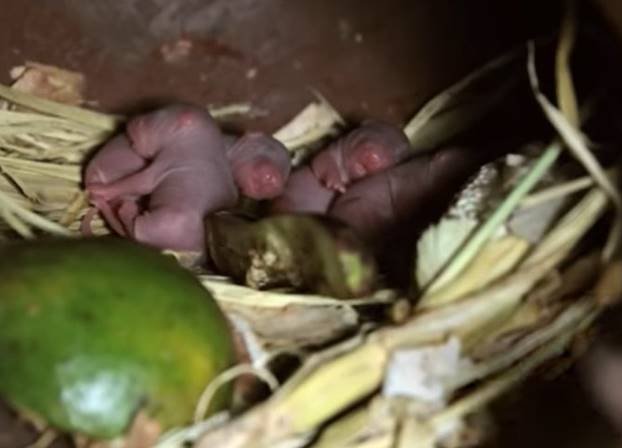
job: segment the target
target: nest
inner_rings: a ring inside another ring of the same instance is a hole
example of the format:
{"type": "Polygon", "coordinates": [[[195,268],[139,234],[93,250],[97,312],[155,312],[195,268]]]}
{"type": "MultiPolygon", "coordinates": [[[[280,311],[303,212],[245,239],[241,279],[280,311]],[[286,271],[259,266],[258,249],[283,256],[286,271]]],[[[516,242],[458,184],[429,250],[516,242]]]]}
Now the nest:
{"type": "MultiPolygon", "coordinates": [[[[620,294],[621,263],[614,258],[620,244],[622,200],[615,183],[620,170],[603,166],[590,150],[579,124],[591,111],[578,107],[568,63],[574,33],[569,18],[558,43],[556,71],[557,107],[541,92],[535,67],[535,45],[530,43],[489,63],[429,101],[404,128],[416,152],[436,147],[470,126],[501,102],[518,81],[508,73],[521,73],[528,79],[535,99],[557,133],[549,143],[509,155],[485,167],[464,189],[445,216],[421,235],[416,248],[418,297],[406,297],[398,291],[382,290],[367,298],[351,300],[275,291],[259,291],[207,273],[196,273],[244,336],[251,363],[236,366],[208,386],[198,401],[195,424],[160,436],[157,447],[178,448],[189,442],[198,447],[402,447],[467,446],[473,433],[471,418],[546,362],[571,348],[578,335],[584,334],[604,307],[620,294]],[[217,387],[250,371],[271,388],[270,397],[237,414],[224,413],[203,421],[202,414],[217,387]],[[285,353],[300,359],[300,367],[284,380],[278,380],[271,368],[273,361],[285,353]],[[562,153],[570,152],[586,175],[569,179],[557,171],[562,153]],[[605,222],[609,235],[600,243],[580,245],[597,224],[605,222]],[[371,306],[385,310],[385,321],[362,324],[361,314],[371,306]]],[[[48,100],[0,85],[4,106],[0,112],[0,212],[3,221],[0,234],[4,239],[35,238],[43,233],[79,237],[79,224],[89,206],[80,185],[82,164],[89,153],[116,132],[124,119],[48,100]]],[[[321,139],[339,134],[344,120],[321,96],[274,135],[290,149],[294,164],[301,164],[321,139]]],[[[211,112],[217,118],[241,109],[237,106],[211,112]]],[[[108,233],[101,219],[92,225],[96,234],[108,233]]],[[[185,254],[173,254],[183,263],[185,254]]]]}

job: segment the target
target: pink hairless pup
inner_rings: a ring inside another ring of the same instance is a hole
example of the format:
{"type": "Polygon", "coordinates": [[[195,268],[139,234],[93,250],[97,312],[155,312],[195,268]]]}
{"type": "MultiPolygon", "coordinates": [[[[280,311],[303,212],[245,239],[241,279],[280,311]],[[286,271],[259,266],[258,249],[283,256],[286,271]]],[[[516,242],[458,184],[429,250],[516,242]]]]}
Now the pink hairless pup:
{"type": "MultiPolygon", "coordinates": [[[[134,174],[146,167],[147,161],[136,153],[131,147],[129,140],[124,134],[120,134],[108,141],[101,150],[96,153],[87,166],[84,175],[84,182],[87,192],[93,186],[111,183],[129,175],[134,174]]],[[[119,207],[123,200],[137,200],[138,197],[127,196],[123,199],[108,202],[91,197],[91,201],[95,207],[89,210],[82,223],[82,233],[91,234],[90,223],[98,208],[107,222],[117,233],[124,235],[125,231],[113,210],[119,207]]]]}
{"type": "Polygon", "coordinates": [[[85,186],[93,205],[102,211],[104,218],[115,231],[141,242],[164,249],[200,251],[204,249],[203,220],[208,213],[234,206],[239,196],[238,187],[243,194],[256,199],[272,198],[280,194],[289,174],[289,157],[283,145],[271,138],[259,133],[250,133],[237,140],[225,139],[208,112],[196,106],[177,104],[129,120],[126,131],[128,138],[116,137],[105,145],[87,167],[85,174],[85,186]],[[146,205],[141,204],[146,197],[146,205]]]}
{"type": "Polygon", "coordinates": [[[404,160],[408,156],[410,145],[406,136],[398,127],[374,120],[367,120],[360,126],[332,144],[314,157],[311,163],[311,170],[323,186],[341,193],[354,181],[390,167],[404,160]]]}
{"type": "Polygon", "coordinates": [[[362,125],[336,141],[313,157],[309,165],[301,167],[292,173],[286,185],[284,194],[272,203],[272,212],[294,212],[325,213],[337,195],[344,192],[355,181],[389,168],[405,160],[409,153],[410,144],[405,134],[398,127],[375,120],[366,120],[362,125]]]}
{"type": "MultiPolygon", "coordinates": [[[[485,160],[483,154],[461,147],[451,147],[442,149],[432,154],[426,154],[415,157],[402,164],[368,177],[351,186],[346,193],[338,197],[331,206],[327,214],[346,223],[352,228],[366,241],[377,241],[394,234],[395,230],[414,217],[416,222],[430,222],[436,208],[445,208],[447,202],[455,192],[485,160]]],[[[415,229],[414,225],[405,225],[406,229],[415,229]]]]}
{"type": "Polygon", "coordinates": [[[290,173],[291,165],[291,159],[284,145],[275,139],[263,133],[253,132],[244,135],[232,143],[227,150],[227,154],[233,176],[241,194],[250,198],[258,200],[272,199],[282,194],[290,173]]]}
{"type": "Polygon", "coordinates": [[[476,147],[452,147],[440,148],[434,152],[415,156],[407,161],[354,183],[346,192],[335,199],[328,210],[327,215],[347,225],[375,252],[387,280],[403,287],[410,285],[416,257],[413,257],[417,238],[428,225],[440,218],[465,183],[483,165],[499,157],[507,147],[496,142],[476,147]]]}
{"type": "MultiPolygon", "coordinates": [[[[184,105],[173,105],[129,120],[126,131],[133,151],[145,161],[145,168],[111,182],[87,185],[87,190],[94,205],[101,208],[101,204],[118,204],[116,215],[127,235],[141,242],[163,248],[179,250],[201,250],[203,243],[203,217],[206,213],[233,205],[237,199],[237,192],[225,155],[224,139],[209,113],[196,107],[184,105]],[[138,199],[149,195],[146,210],[142,210],[138,199]]],[[[93,159],[93,165],[87,168],[97,172],[97,160],[93,159]]],[[[106,146],[101,150],[107,152],[110,147],[106,146]]]]}

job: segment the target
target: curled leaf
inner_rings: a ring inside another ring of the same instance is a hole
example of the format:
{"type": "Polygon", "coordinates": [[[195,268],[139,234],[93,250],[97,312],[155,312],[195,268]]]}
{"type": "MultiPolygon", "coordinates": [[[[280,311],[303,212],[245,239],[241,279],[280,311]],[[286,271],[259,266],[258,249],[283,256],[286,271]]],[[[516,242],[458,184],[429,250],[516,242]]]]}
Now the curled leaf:
{"type": "Polygon", "coordinates": [[[209,255],[219,271],[255,289],[268,289],[278,287],[291,287],[295,289],[340,298],[360,297],[371,293],[376,285],[376,265],[372,256],[349,228],[325,217],[293,214],[272,216],[256,221],[249,221],[233,215],[221,213],[208,217],[206,224],[209,255]]]}

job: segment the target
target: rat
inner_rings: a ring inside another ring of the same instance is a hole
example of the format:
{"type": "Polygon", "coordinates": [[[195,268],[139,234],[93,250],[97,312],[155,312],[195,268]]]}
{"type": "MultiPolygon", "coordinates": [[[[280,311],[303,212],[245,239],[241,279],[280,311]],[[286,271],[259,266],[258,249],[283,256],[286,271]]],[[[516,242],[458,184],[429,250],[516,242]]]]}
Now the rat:
{"type": "Polygon", "coordinates": [[[232,206],[237,200],[238,194],[225,152],[225,143],[220,131],[207,111],[195,106],[176,104],[132,118],[125,128],[132,150],[146,162],[145,167],[139,171],[109,183],[91,184],[87,190],[94,203],[121,201],[116,213],[128,235],[138,241],[162,248],[177,250],[203,251],[203,217],[209,212],[232,206]],[[149,195],[146,209],[142,209],[137,199],[149,195]]]}
{"type": "Polygon", "coordinates": [[[290,174],[291,166],[291,159],[285,146],[279,141],[272,137],[260,132],[249,132],[235,140],[228,138],[227,156],[229,160],[232,173],[241,194],[254,200],[264,200],[276,198],[282,194],[290,174]]]}
{"type": "Polygon", "coordinates": [[[393,277],[393,282],[407,284],[412,272],[411,266],[417,237],[429,224],[441,217],[455,196],[468,180],[484,164],[495,159],[502,146],[491,148],[448,147],[414,157],[401,164],[367,177],[351,185],[345,193],[336,198],[327,214],[354,229],[358,236],[370,246],[393,277]]]}
{"type": "Polygon", "coordinates": [[[249,133],[237,139],[221,134],[212,118],[206,110],[191,105],[177,104],[134,118],[128,122],[126,132],[131,146],[112,144],[115,139],[102,148],[102,155],[95,157],[87,168],[85,183],[93,204],[101,210],[106,220],[117,233],[162,248],[180,250],[203,251],[203,218],[209,213],[236,205],[240,192],[254,199],[267,199],[281,194],[289,173],[290,165],[287,150],[281,143],[260,133],[249,133]],[[146,210],[140,207],[139,198],[149,196],[146,210]],[[89,173],[98,173],[90,178],[89,173]],[[113,212],[110,206],[117,206],[113,212]],[[143,163],[143,167],[136,170],[143,163]]]}
{"type": "Polygon", "coordinates": [[[338,195],[344,193],[352,183],[365,177],[385,170],[403,161],[410,153],[410,144],[402,130],[395,126],[376,120],[366,120],[362,125],[331,144],[312,158],[310,164],[297,169],[290,176],[283,195],[273,202],[271,212],[288,212],[325,213],[338,195]]]}
{"type": "MultiPolygon", "coordinates": [[[[433,154],[419,156],[392,168],[368,177],[352,185],[347,192],[336,199],[327,214],[345,222],[356,230],[365,240],[374,240],[382,236],[396,223],[403,221],[411,216],[425,204],[425,199],[433,200],[433,196],[446,196],[443,191],[461,184],[476,167],[472,165],[470,170],[464,163],[468,152],[463,148],[448,148],[433,154]]],[[[424,214],[432,207],[425,207],[424,214]]]]}
{"type": "Polygon", "coordinates": [[[84,173],[84,182],[86,187],[97,184],[109,183],[120,179],[134,173],[138,172],[146,166],[147,161],[133,150],[130,142],[125,134],[119,134],[106,142],[95,154],[87,166],[84,173]]]}
{"type": "Polygon", "coordinates": [[[410,143],[403,131],[397,127],[381,121],[369,119],[363,122],[360,126],[334,142],[314,157],[310,164],[312,172],[324,187],[343,194],[350,183],[354,181],[375,173],[382,171],[403,161],[410,153],[410,143]]]}
{"type": "MultiPolygon", "coordinates": [[[[87,192],[92,185],[111,183],[145,168],[148,162],[131,148],[131,143],[125,134],[119,134],[106,142],[95,154],[86,167],[84,174],[84,185],[87,192]]],[[[82,233],[90,235],[92,233],[90,225],[95,213],[99,209],[102,213],[106,222],[118,233],[124,235],[125,231],[113,211],[120,203],[110,203],[95,200],[94,206],[88,211],[82,222],[81,229],[82,233]]]]}

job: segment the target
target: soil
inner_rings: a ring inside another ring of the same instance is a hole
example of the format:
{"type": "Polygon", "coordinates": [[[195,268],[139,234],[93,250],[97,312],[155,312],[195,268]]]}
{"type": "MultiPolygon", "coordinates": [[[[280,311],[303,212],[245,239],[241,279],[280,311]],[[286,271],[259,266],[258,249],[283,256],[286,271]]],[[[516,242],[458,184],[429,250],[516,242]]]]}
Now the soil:
{"type": "Polygon", "coordinates": [[[62,0],[54,2],[4,0],[0,38],[6,50],[0,54],[0,81],[8,82],[8,69],[30,59],[84,72],[88,81],[88,96],[102,110],[117,112],[128,112],[175,99],[217,105],[248,100],[267,116],[247,121],[243,125],[269,130],[282,125],[313,98],[312,88],[321,93],[346,117],[356,119],[371,116],[403,123],[432,95],[485,61],[528,37],[551,33],[556,25],[556,1],[544,8],[536,1],[479,1],[425,0],[421,1],[389,0],[378,2],[354,0],[270,1],[236,0],[130,0],[111,2],[85,2],[81,0],[62,0]]]}

